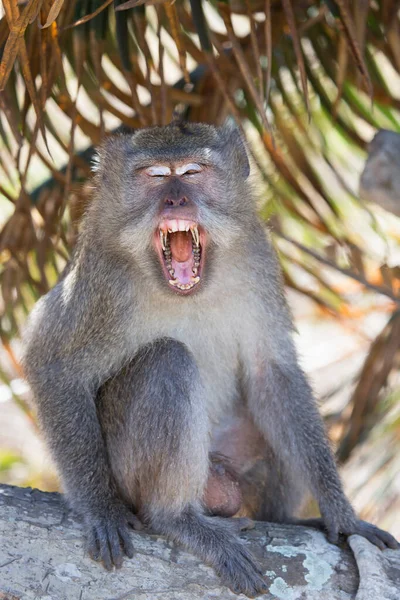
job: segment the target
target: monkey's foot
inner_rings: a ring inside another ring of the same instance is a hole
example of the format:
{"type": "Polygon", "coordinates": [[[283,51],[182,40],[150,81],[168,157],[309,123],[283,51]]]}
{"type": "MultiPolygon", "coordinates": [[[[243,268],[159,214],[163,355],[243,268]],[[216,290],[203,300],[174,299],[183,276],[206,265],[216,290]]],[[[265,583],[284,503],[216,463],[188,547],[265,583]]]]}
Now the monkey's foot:
{"type": "Polygon", "coordinates": [[[352,524],[345,527],[341,527],[337,525],[330,525],[321,519],[308,519],[297,522],[300,524],[323,529],[327,533],[328,541],[337,545],[339,542],[341,534],[347,537],[351,535],[359,535],[365,538],[380,549],[383,550],[386,548],[394,549],[398,549],[400,546],[399,542],[389,533],[379,528],[372,524],[362,520],[356,519],[352,524]]]}
{"type": "Polygon", "coordinates": [[[356,520],[352,526],[341,529],[337,527],[327,525],[322,518],[312,518],[308,519],[292,519],[294,524],[315,528],[321,531],[326,532],[329,542],[338,545],[341,533],[347,537],[356,534],[368,539],[374,545],[383,550],[387,547],[392,549],[396,549],[400,548],[399,542],[389,533],[379,528],[372,524],[362,520],[356,520]]]}
{"type": "Polygon", "coordinates": [[[234,517],[233,519],[232,517],[232,522],[235,529],[240,532],[243,531],[247,531],[251,530],[255,528],[255,523],[252,519],[245,517],[234,517]]]}
{"type": "Polygon", "coordinates": [[[231,518],[223,517],[216,516],[212,517],[215,521],[223,524],[224,528],[230,530],[236,534],[242,532],[251,530],[255,528],[255,522],[251,519],[247,517],[229,517],[231,518]]]}
{"type": "Polygon", "coordinates": [[[242,593],[251,598],[267,592],[269,588],[264,578],[264,574],[255,562],[253,558],[242,544],[238,543],[234,543],[228,548],[226,548],[217,565],[214,565],[224,584],[237,594],[242,593]]]}
{"type": "Polygon", "coordinates": [[[131,528],[138,529],[142,529],[142,524],[136,515],[130,512],[124,505],[116,504],[108,507],[100,514],[85,515],[86,543],[89,555],[96,561],[102,561],[107,570],[111,570],[114,566],[119,569],[122,565],[124,555],[131,559],[135,553],[131,539],[131,528]]]}
{"type": "Polygon", "coordinates": [[[351,531],[342,532],[347,536],[355,534],[360,535],[382,550],[386,548],[396,549],[400,548],[399,542],[389,533],[381,529],[370,523],[361,520],[357,520],[354,529],[351,531]]]}

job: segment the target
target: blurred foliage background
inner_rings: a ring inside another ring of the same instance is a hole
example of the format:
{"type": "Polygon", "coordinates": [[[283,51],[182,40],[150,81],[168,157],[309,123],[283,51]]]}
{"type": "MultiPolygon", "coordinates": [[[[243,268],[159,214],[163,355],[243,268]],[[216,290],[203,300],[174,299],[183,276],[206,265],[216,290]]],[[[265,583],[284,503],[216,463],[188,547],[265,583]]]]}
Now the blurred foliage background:
{"type": "Polygon", "coordinates": [[[260,214],[269,224],[283,267],[289,295],[301,335],[300,349],[314,348],[314,374],[326,423],[337,450],[347,490],[362,515],[400,534],[394,516],[400,512],[400,388],[398,375],[400,332],[399,294],[400,284],[400,219],[378,207],[359,201],[358,184],[369,142],[380,128],[400,133],[400,49],[399,2],[395,0],[175,0],[2,0],[0,27],[0,281],[2,296],[0,303],[0,379],[0,481],[54,490],[58,484],[47,462],[39,468],[33,457],[41,453],[18,358],[20,329],[36,299],[51,288],[62,271],[75,242],[82,214],[91,197],[90,165],[94,147],[110,132],[169,122],[175,117],[221,124],[229,115],[237,121],[248,141],[260,214]],[[322,369],[321,353],[328,358],[322,369]],[[339,355],[334,344],[341,344],[339,355]]]}

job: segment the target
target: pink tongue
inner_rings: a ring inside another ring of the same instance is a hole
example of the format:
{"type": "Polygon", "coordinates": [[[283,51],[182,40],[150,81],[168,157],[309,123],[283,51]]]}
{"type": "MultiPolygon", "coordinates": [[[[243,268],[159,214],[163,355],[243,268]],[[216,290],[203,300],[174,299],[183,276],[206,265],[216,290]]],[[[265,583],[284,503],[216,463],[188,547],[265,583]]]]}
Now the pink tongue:
{"type": "Polygon", "coordinates": [[[188,232],[181,231],[170,234],[170,246],[173,259],[179,263],[182,263],[188,261],[192,254],[192,245],[191,234],[188,232]]]}
{"type": "Polygon", "coordinates": [[[186,284],[190,283],[193,276],[193,270],[194,260],[192,250],[192,237],[190,232],[177,232],[170,234],[170,245],[172,257],[172,266],[174,270],[174,277],[182,284],[186,284]]]}

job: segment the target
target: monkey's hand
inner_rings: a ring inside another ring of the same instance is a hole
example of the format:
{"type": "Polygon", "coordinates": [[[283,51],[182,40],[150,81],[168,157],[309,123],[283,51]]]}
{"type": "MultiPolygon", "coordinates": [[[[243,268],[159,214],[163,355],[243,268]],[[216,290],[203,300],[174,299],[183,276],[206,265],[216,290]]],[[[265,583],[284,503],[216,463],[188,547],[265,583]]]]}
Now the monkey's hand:
{"type": "Polygon", "coordinates": [[[334,544],[338,544],[340,534],[345,535],[346,537],[357,534],[368,539],[373,544],[382,550],[386,548],[398,549],[400,546],[396,539],[389,533],[379,528],[374,525],[362,520],[356,519],[351,523],[341,527],[338,523],[333,524],[324,519],[324,526],[327,532],[327,536],[329,541],[334,544]]]}
{"type": "Polygon", "coordinates": [[[142,524],[136,515],[120,502],[114,501],[100,511],[97,510],[85,515],[85,528],[86,546],[89,554],[93,559],[97,561],[101,560],[107,570],[111,570],[113,565],[117,568],[122,567],[123,557],[124,554],[130,558],[133,558],[134,550],[130,533],[131,528],[138,530],[142,529],[142,524]]]}

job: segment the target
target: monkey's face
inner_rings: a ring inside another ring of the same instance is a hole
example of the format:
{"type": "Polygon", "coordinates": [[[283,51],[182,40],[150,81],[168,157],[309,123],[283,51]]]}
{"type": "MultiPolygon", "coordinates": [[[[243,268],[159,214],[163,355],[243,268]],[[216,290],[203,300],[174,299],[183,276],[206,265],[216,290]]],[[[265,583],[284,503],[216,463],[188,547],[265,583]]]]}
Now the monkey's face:
{"type": "Polygon", "coordinates": [[[149,191],[151,195],[159,195],[157,222],[153,237],[153,242],[160,264],[165,283],[176,292],[183,294],[191,294],[201,281],[206,256],[207,236],[205,229],[199,222],[200,216],[199,189],[203,190],[207,187],[206,180],[210,175],[207,171],[209,167],[204,162],[182,161],[163,161],[143,169],[142,176],[147,180],[142,183],[149,191]]]}
{"type": "Polygon", "coordinates": [[[229,262],[229,252],[246,229],[246,221],[254,216],[254,209],[246,182],[249,166],[244,146],[236,130],[199,124],[188,124],[181,127],[176,126],[158,127],[140,130],[133,135],[114,138],[104,147],[102,160],[108,161],[112,168],[100,168],[99,181],[108,196],[113,198],[112,213],[109,205],[100,207],[108,212],[106,220],[103,214],[99,219],[108,226],[106,235],[132,256],[143,274],[166,289],[182,295],[189,295],[200,289],[218,261],[218,255],[224,253],[226,266],[229,262]]]}

